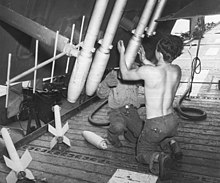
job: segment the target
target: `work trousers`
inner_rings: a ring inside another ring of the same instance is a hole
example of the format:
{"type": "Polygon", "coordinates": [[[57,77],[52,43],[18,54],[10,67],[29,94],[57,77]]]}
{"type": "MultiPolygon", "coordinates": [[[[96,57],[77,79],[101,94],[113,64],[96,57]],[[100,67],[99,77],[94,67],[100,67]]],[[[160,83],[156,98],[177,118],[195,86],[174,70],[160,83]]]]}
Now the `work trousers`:
{"type": "Polygon", "coordinates": [[[170,150],[167,148],[168,142],[170,142],[177,134],[177,130],[179,122],[179,118],[174,111],[173,113],[163,116],[150,119],[147,119],[145,123],[142,131],[138,139],[138,140],[136,148],[136,158],[138,162],[145,164],[149,164],[151,161],[152,156],[155,152],[168,151],[170,150]]]}
{"type": "Polygon", "coordinates": [[[138,113],[137,108],[132,105],[126,105],[126,106],[116,109],[111,109],[108,114],[109,116],[110,125],[107,132],[108,137],[107,137],[112,144],[120,144],[119,135],[123,135],[124,133],[124,136],[129,142],[136,143],[140,133],[143,127],[143,121],[140,117],[138,113]]]}

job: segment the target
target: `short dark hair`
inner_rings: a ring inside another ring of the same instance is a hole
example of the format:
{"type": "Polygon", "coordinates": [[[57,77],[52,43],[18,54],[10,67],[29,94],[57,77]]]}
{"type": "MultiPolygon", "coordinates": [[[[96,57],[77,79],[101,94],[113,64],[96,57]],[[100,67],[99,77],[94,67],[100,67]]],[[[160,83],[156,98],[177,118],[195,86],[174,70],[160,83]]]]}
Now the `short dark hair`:
{"type": "Polygon", "coordinates": [[[183,41],[181,37],[174,35],[168,35],[161,39],[160,39],[158,43],[157,44],[157,51],[162,53],[165,61],[170,63],[175,59],[182,54],[183,46],[183,41]]]}

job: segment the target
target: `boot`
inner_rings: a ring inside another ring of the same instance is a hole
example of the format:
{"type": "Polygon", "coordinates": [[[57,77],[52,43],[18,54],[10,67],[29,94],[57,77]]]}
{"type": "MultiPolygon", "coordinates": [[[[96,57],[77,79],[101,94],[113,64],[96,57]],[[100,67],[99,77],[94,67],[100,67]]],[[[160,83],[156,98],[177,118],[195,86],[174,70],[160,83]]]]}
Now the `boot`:
{"type": "Polygon", "coordinates": [[[183,156],[183,154],[179,145],[174,139],[172,143],[170,141],[169,145],[170,143],[170,146],[172,154],[172,158],[174,158],[176,160],[181,160],[183,156]]]}
{"type": "Polygon", "coordinates": [[[159,176],[160,180],[166,180],[170,179],[172,174],[171,173],[171,169],[173,165],[173,159],[172,159],[170,154],[167,154],[162,152],[162,153],[159,154],[158,163],[159,161],[159,176]]]}

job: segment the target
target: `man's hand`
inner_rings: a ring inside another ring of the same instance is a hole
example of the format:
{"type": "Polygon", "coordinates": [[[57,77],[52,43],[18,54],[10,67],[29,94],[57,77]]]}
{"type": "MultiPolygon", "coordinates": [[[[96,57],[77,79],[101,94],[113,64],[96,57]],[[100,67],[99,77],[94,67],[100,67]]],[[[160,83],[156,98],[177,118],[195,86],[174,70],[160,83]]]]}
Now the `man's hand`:
{"type": "Polygon", "coordinates": [[[145,65],[150,65],[155,66],[155,63],[154,63],[146,58],[146,54],[143,46],[141,45],[138,52],[139,58],[142,64],[145,65]]]}
{"type": "Polygon", "coordinates": [[[143,64],[144,60],[146,60],[145,50],[144,49],[142,45],[141,45],[138,52],[140,61],[141,61],[143,64]]]}
{"type": "Polygon", "coordinates": [[[121,40],[119,40],[117,45],[119,53],[122,54],[120,53],[125,53],[125,49],[124,42],[121,40]]]}

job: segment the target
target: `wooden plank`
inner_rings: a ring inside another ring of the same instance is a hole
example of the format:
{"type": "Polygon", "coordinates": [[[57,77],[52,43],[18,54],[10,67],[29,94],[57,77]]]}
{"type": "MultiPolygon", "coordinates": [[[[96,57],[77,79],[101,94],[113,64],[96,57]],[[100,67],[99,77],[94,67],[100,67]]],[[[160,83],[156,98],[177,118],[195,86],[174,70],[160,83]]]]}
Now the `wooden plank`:
{"type": "Polygon", "coordinates": [[[173,180],[173,182],[178,183],[218,183],[220,180],[219,178],[210,177],[210,176],[199,175],[194,173],[188,172],[179,172],[177,171],[172,174],[173,180]]]}
{"type": "Polygon", "coordinates": [[[175,169],[180,172],[183,172],[194,173],[194,174],[202,176],[203,175],[209,177],[218,178],[219,180],[220,171],[219,169],[203,166],[201,164],[196,166],[192,164],[187,164],[181,163],[180,165],[179,163],[175,169]]]}
{"type": "Polygon", "coordinates": [[[188,156],[204,158],[213,159],[217,161],[219,161],[220,159],[219,154],[211,152],[202,151],[204,152],[202,152],[198,150],[186,149],[182,148],[182,151],[184,156],[188,156]]]}
{"type": "MultiPolygon", "coordinates": [[[[127,164],[128,163],[133,163],[133,164],[137,163],[135,159],[134,153],[134,149],[132,150],[133,149],[121,148],[120,149],[114,148],[110,148],[107,150],[100,150],[89,144],[86,143],[88,142],[76,141],[72,144],[72,146],[67,152],[69,153],[74,152],[80,154],[84,154],[96,157],[101,157],[109,160],[113,158],[115,162],[119,161],[127,164]]],[[[41,141],[36,141],[32,145],[35,147],[45,148],[49,150],[48,145],[50,144],[48,143],[44,143],[41,141]]]]}
{"type": "MultiPolygon", "coordinates": [[[[49,183],[53,183],[57,182],[62,183],[88,183],[88,181],[80,180],[76,178],[68,177],[63,175],[59,175],[52,173],[44,172],[40,171],[32,170],[32,172],[36,179],[41,180],[47,179],[45,180],[49,183]]],[[[4,183],[6,183],[5,181],[4,183]]]]}
{"type": "MultiPolygon", "coordinates": [[[[46,164],[52,164],[51,169],[54,166],[62,167],[62,171],[67,171],[66,168],[69,170],[69,168],[71,168],[75,170],[78,169],[81,171],[91,171],[92,169],[92,172],[97,174],[97,173],[110,176],[109,177],[109,179],[118,167],[131,169],[135,171],[139,171],[139,173],[141,169],[138,166],[134,164],[133,166],[131,162],[127,162],[122,163],[122,161],[117,161],[117,159],[108,158],[101,156],[93,155],[93,156],[87,153],[86,154],[73,152],[66,152],[65,155],[61,153],[62,154],[51,153],[51,151],[45,151],[41,152],[40,150],[36,151],[35,152],[33,148],[29,150],[32,156],[33,156],[34,162],[36,161],[43,164],[43,165],[40,165],[43,167],[41,171],[45,171],[45,169],[48,173],[48,169],[44,167],[44,161],[48,163],[46,164]],[[59,161],[57,161],[57,158],[59,158],[59,161]]],[[[33,165],[29,168],[32,169],[39,169],[37,165],[33,165]]],[[[95,153],[100,155],[100,151],[95,153]]],[[[144,172],[147,168],[143,168],[144,172]]],[[[102,154],[103,156],[106,152],[102,154]]],[[[46,167],[50,165],[45,165],[46,167]]],[[[89,149],[88,147],[87,152],[89,149]]],[[[120,154],[117,155],[120,156],[120,154]]]]}
{"type": "Polygon", "coordinates": [[[199,129],[185,128],[181,128],[177,131],[186,132],[199,134],[203,134],[215,136],[219,136],[219,131],[209,130],[203,129],[199,129]]]}
{"type": "MultiPolygon", "coordinates": [[[[37,169],[43,172],[46,170],[47,173],[50,173],[56,175],[61,175],[67,178],[78,180],[83,180],[83,181],[96,183],[97,181],[100,182],[105,182],[110,178],[107,176],[103,176],[105,175],[95,173],[90,171],[81,170],[81,171],[77,169],[73,169],[65,166],[66,167],[62,167],[55,165],[50,164],[43,162],[38,162],[34,161],[33,163],[32,161],[32,166],[37,167],[39,168],[37,169]]],[[[57,180],[56,181],[57,183],[57,180]]]]}

